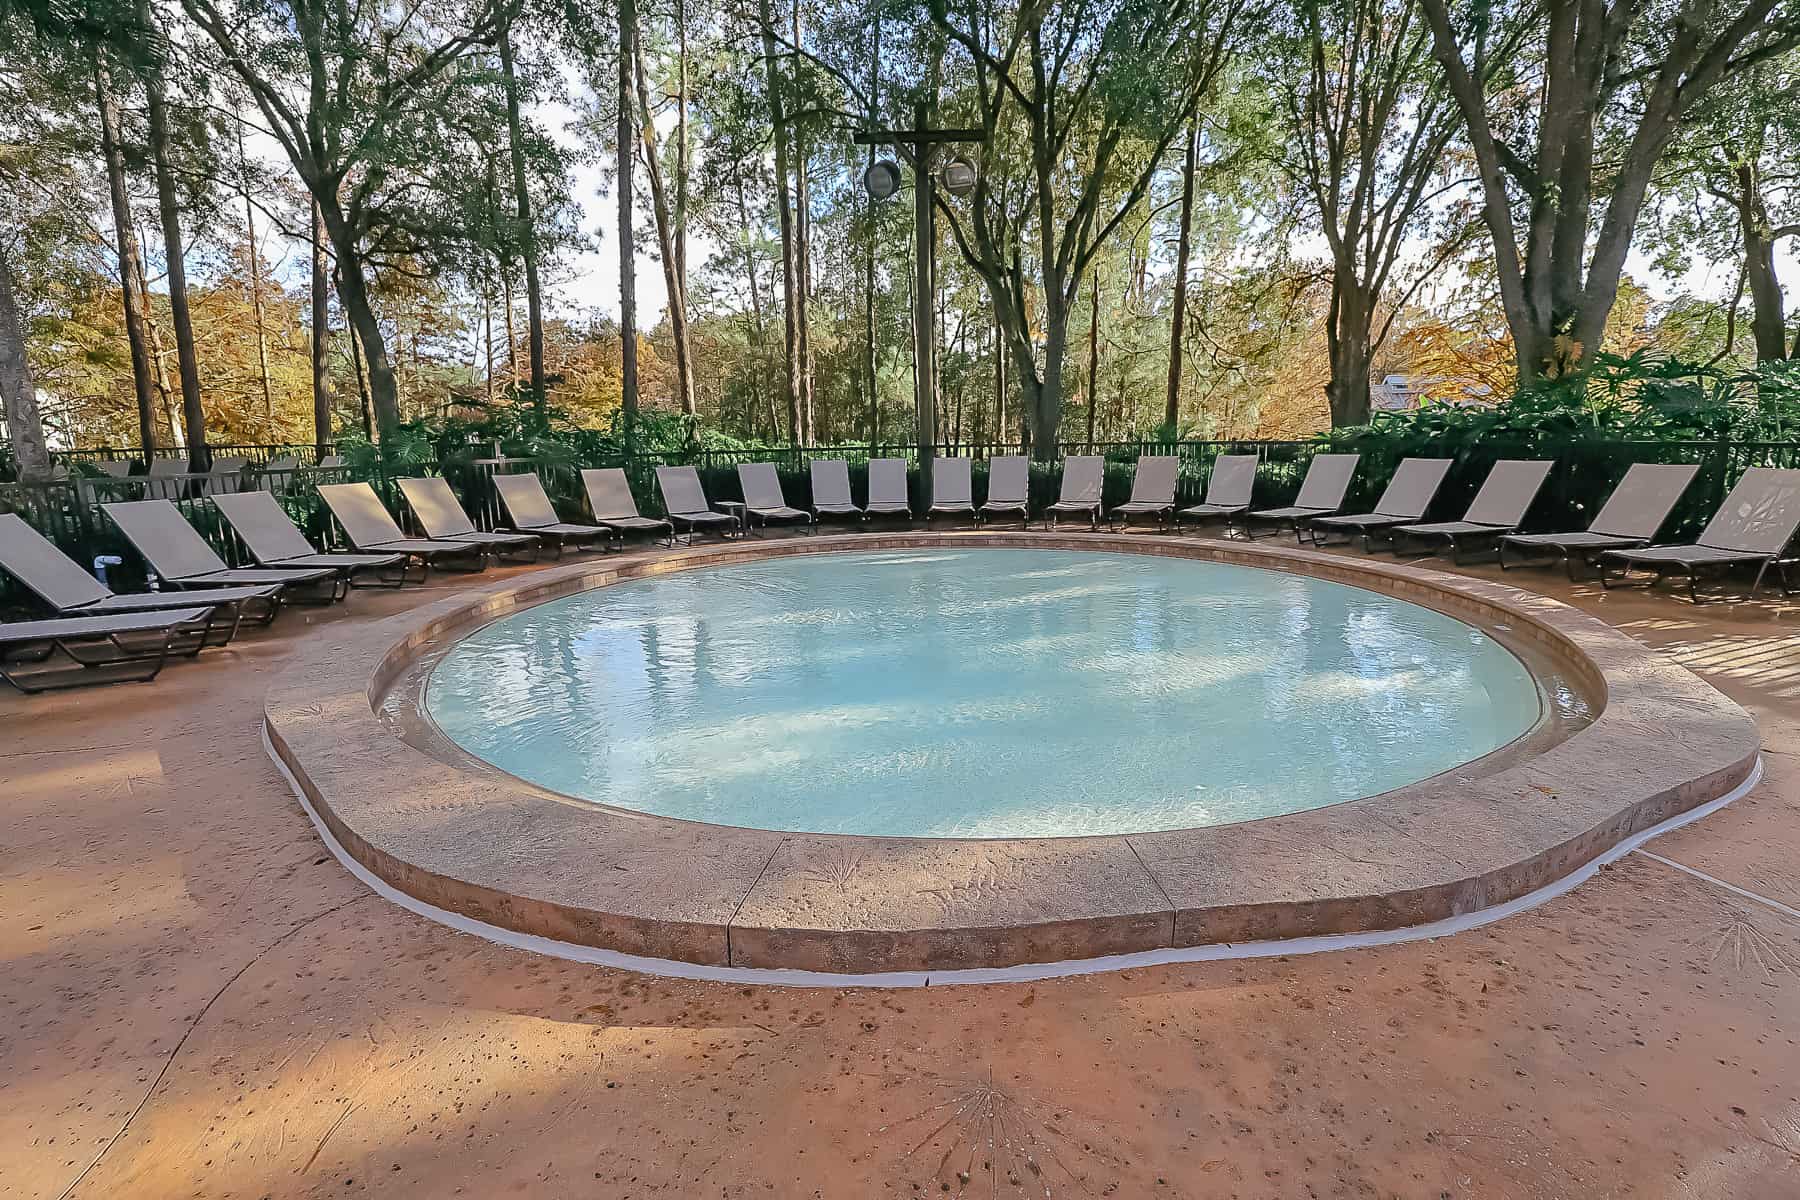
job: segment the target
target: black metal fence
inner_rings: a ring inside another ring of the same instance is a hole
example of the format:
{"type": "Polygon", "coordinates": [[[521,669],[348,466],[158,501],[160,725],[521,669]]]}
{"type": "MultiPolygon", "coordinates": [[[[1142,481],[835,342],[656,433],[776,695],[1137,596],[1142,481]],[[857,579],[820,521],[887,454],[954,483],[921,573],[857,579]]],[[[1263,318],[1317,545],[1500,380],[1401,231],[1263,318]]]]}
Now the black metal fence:
{"type": "MultiPolygon", "coordinates": [[[[85,567],[104,554],[124,560],[109,575],[122,590],[140,585],[143,569],[103,512],[105,503],[160,497],[174,502],[231,564],[248,558],[208,500],[212,494],[249,488],[268,490],[316,543],[342,545],[315,490],[320,483],[366,478],[406,525],[410,519],[392,474],[379,467],[315,466],[296,455],[221,455],[223,465],[200,476],[152,464],[152,474],[89,474],[86,467],[67,478],[41,483],[0,483],[0,512],[17,512],[85,567]]],[[[1432,515],[1459,516],[1496,460],[1553,457],[1557,463],[1527,521],[1528,530],[1584,529],[1628,467],[1634,462],[1700,463],[1701,472],[1662,532],[1665,541],[1694,538],[1746,467],[1800,467],[1800,442],[1636,442],[1571,440],[1553,447],[1492,441],[1458,454],[1432,515]]],[[[790,504],[811,505],[809,461],[834,457],[848,462],[854,496],[866,500],[867,461],[885,457],[907,460],[915,511],[927,500],[911,443],[630,455],[599,462],[494,456],[410,465],[402,474],[442,474],[479,527],[492,528],[505,522],[491,478],[498,473],[536,471],[563,517],[578,521],[588,514],[578,470],[592,466],[623,466],[643,512],[661,511],[653,468],[663,465],[694,465],[715,502],[742,499],[735,468],[744,462],[773,461],[790,504]]],[[[1339,440],[1062,443],[1046,461],[1033,461],[1030,474],[1034,512],[1053,501],[1059,493],[1063,458],[1088,453],[1105,456],[1103,500],[1109,506],[1127,499],[1139,454],[1179,456],[1177,499],[1185,505],[1202,500],[1214,462],[1223,452],[1257,455],[1256,504],[1272,507],[1292,502],[1313,455],[1329,449],[1363,454],[1347,504],[1352,511],[1371,508],[1404,452],[1380,440],[1351,437],[1339,440]]],[[[976,497],[984,495],[988,459],[1021,451],[1016,444],[944,443],[934,453],[972,458],[976,497]]],[[[0,574],[0,607],[16,606],[20,598],[0,574]]],[[[1404,454],[1429,455],[1430,446],[1407,445],[1404,454]]]]}

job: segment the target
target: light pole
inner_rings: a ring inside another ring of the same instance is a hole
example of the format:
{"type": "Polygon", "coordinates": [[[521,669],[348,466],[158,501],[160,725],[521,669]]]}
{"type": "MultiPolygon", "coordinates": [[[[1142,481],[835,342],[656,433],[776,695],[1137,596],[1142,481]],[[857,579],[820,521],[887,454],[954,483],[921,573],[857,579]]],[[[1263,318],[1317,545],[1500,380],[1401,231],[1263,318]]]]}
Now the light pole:
{"type": "MultiPolygon", "coordinates": [[[[895,145],[913,166],[915,201],[915,279],[913,315],[915,355],[915,408],[917,454],[926,497],[931,495],[932,461],[935,455],[937,372],[936,330],[934,306],[936,291],[936,252],[933,167],[934,149],[938,144],[979,143],[984,139],[981,129],[927,129],[927,105],[915,105],[915,128],[857,130],[852,138],[857,145],[895,145]]],[[[872,165],[864,174],[865,187],[875,200],[887,199],[899,188],[899,170],[893,163],[883,161],[872,165]]],[[[945,187],[955,195],[965,194],[974,184],[974,168],[959,157],[946,166],[945,187]]]]}

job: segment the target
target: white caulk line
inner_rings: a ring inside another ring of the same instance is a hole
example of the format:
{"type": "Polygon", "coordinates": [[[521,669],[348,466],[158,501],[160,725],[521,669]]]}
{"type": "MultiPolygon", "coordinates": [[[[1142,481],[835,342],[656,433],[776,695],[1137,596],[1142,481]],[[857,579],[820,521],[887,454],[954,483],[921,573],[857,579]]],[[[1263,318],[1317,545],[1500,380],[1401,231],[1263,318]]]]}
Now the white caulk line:
{"type": "Polygon", "coordinates": [[[1403,929],[1230,944],[1169,948],[1109,956],[995,968],[850,974],[787,969],[706,965],[631,954],[554,940],[499,927],[431,905],[397,889],[369,871],[340,845],[271,743],[265,723],[261,736],[267,752],[329,850],[352,875],[389,902],[441,925],[499,944],[556,958],[678,979],[768,986],[904,988],[1028,982],[1163,965],[1300,955],[1392,945],[1433,939],[1478,928],[1528,910],[1565,893],[1655,837],[1711,814],[1748,793],[1763,777],[1760,755],[1747,779],[1723,796],[1625,839],[1579,869],[1531,893],[1491,907],[1403,929]]]}
{"type": "Polygon", "coordinates": [[[1776,911],[1789,917],[1800,919],[1800,910],[1755,892],[1733,884],[1679,862],[1639,848],[1638,854],[1776,911]]]}

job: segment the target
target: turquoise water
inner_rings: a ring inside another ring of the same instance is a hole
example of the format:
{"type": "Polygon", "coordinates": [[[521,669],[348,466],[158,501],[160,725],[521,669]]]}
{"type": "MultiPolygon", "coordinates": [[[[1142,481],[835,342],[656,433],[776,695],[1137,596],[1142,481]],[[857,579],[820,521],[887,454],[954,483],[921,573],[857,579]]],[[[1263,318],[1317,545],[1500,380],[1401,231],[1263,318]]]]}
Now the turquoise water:
{"type": "Polygon", "coordinates": [[[459,746],[515,775],[569,795],[671,817],[776,830],[916,836],[1032,837],[1150,831],[1248,820],[1368,796],[1439,772],[1504,745],[1536,723],[1541,707],[1534,680],[1512,654],[1480,631],[1433,611],[1359,589],[1284,573],[1139,555],[1020,549],[821,554],[699,570],[606,587],[525,610],[474,633],[436,665],[425,692],[430,715],[459,746]]]}

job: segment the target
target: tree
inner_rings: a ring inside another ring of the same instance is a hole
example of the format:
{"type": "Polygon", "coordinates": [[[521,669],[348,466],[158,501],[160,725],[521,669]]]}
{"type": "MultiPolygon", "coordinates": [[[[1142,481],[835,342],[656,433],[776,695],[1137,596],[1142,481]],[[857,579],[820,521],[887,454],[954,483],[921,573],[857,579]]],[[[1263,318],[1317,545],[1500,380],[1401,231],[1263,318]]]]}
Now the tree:
{"type": "Polygon", "coordinates": [[[519,86],[512,50],[512,14],[506,13],[498,20],[497,47],[503,76],[509,137],[508,141],[516,206],[519,239],[527,286],[528,339],[532,397],[540,421],[545,418],[546,396],[542,294],[539,273],[539,253],[528,182],[520,106],[519,86]]]}
{"type": "Polygon", "coordinates": [[[473,0],[449,10],[417,0],[390,6],[343,6],[312,0],[182,0],[183,8],[216,51],[223,66],[250,92],[266,124],[316,203],[337,264],[338,296],[360,347],[375,417],[384,435],[394,432],[401,420],[399,395],[386,341],[370,297],[369,246],[387,232],[403,235],[419,232],[406,208],[432,169],[449,165],[433,155],[441,149],[442,115],[451,108],[459,82],[453,69],[479,56],[510,12],[500,0],[473,0]]]}
{"type": "Polygon", "coordinates": [[[1061,0],[1014,9],[991,0],[972,0],[953,10],[948,0],[933,0],[933,20],[970,59],[972,103],[983,137],[966,219],[940,198],[940,205],[962,255],[988,284],[1026,410],[1032,450],[1041,459],[1053,455],[1062,413],[1064,361],[1076,293],[1096,254],[1145,196],[1168,151],[1260,15],[1252,0],[1061,0]],[[1043,337],[1041,365],[1034,332],[1039,327],[1043,337]],[[1031,235],[1031,262],[1019,251],[1031,235]]]}
{"type": "Polygon", "coordinates": [[[4,410],[5,425],[21,479],[26,481],[47,480],[51,477],[52,463],[46,447],[36,390],[27,356],[23,323],[13,286],[5,242],[0,242],[0,405],[4,410]]]}
{"type": "Polygon", "coordinates": [[[1800,44],[1800,5],[1793,0],[1660,0],[1461,0],[1420,0],[1432,32],[1433,48],[1465,126],[1481,182],[1483,219],[1493,244],[1498,282],[1521,383],[1579,367],[1598,352],[1654,171],[1680,126],[1721,82],[1800,44]]]}
{"type": "Polygon", "coordinates": [[[1388,318],[1376,330],[1377,309],[1429,203],[1442,191],[1461,182],[1441,164],[1457,125],[1442,73],[1431,70],[1431,36],[1420,15],[1417,0],[1305,0],[1296,10],[1289,38],[1292,67],[1276,76],[1291,148],[1287,169],[1311,204],[1331,253],[1332,289],[1326,329],[1331,366],[1327,395],[1333,426],[1366,424],[1370,408],[1370,368],[1396,313],[1460,243],[1452,234],[1443,248],[1414,269],[1412,284],[1390,302],[1388,318]]]}
{"type": "Polygon", "coordinates": [[[620,0],[618,15],[618,86],[617,95],[616,182],[619,230],[621,371],[622,407],[628,421],[627,432],[639,409],[635,273],[635,242],[632,213],[635,197],[632,182],[632,165],[636,152],[633,96],[636,61],[637,18],[635,0],[620,0]]]}
{"type": "Polygon", "coordinates": [[[94,75],[95,94],[100,120],[102,153],[108,182],[117,252],[121,296],[132,367],[132,376],[137,405],[141,451],[147,463],[157,445],[148,332],[145,328],[141,257],[127,190],[123,127],[110,72],[100,52],[95,53],[94,75]]]}

